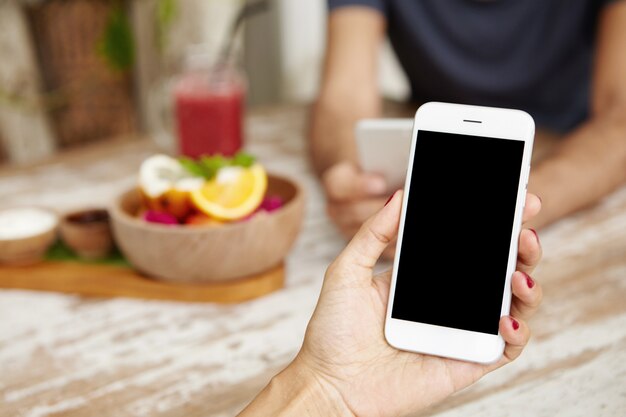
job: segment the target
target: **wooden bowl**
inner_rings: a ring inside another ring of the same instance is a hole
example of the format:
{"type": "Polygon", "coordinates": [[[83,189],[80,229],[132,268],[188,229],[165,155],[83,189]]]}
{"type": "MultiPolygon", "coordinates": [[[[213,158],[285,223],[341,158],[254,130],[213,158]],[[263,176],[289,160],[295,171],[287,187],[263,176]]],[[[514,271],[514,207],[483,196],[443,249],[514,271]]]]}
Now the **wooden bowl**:
{"type": "Polygon", "coordinates": [[[110,226],[109,215],[105,209],[87,209],[66,214],[63,218],[60,224],[60,232],[61,238],[65,243],[69,247],[81,258],[93,260],[103,258],[109,255],[113,247],[113,239],[110,226]]]}
{"type": "MultiPolygon", "coordinates": [[[[58,220],[57,215],[48,210],[36,208],[25,208],[31,210],[41,211],[53,216],[54,220],[47,229],[36,232],[31,235],[11,238],[0,238],[0,264],[16,266],[22,266],[31,265],[41,261],[47,251],[56,239],[57,235],[58,220]]],[[[22,210],[19,208],[14,209],[7,209],[1,211],[9,211],[22,210]]]]}
{"type": "Polygon", "coordinates": [[[175,226],[149,223],[137,217],[141,204],[141,195],[135,188],[121,195],[110,210],[114,238],[122,253],[133,266],[144,274],[159,279],[174,282],[213,282],[242,278],[263,272],[276,266],[284,259],[296,238],[302,223],[304,211],[304,195],[300,186],[285,178],[269,175],[268,182],[268,195],[279,195],[284,201],[283,207],[270,213],[260,212],[247,221],[217,226],[175,226]]]}

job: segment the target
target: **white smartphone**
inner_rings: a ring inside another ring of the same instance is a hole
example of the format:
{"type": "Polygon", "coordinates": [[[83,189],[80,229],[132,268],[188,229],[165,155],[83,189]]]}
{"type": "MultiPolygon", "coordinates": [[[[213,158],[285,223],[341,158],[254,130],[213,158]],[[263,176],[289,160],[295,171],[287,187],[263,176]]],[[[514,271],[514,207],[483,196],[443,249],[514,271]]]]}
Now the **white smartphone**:
{"type": "Polygon", "coordinates": [[[414,119],[400,119],[361,119],[355,126],[355,135],[360,166],[363,171],[380,174],[385,178],[389,191],[399,189],[404,185],[409,159],[414,119]]]}
{"type": "Polygon", "coordinates": [[[515,268],[535,130],[533,118],[524,111],[432,102],[422,105],[416,113],[400,223],[385,325],[385,336],[389,344],[398,349],[480,363],[496,362],[503,354],[504,342],[499,333],[499,318],[509,313],[511,298],[511,277],[515,268]]]}

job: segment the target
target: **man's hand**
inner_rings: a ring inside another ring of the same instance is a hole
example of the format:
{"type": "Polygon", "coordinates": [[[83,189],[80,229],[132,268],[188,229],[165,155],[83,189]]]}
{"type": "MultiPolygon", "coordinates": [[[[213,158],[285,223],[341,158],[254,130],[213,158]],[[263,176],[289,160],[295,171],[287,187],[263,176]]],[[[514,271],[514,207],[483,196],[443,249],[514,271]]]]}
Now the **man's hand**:
{"type": "Polygon", "coordinates": [[[563,138],[552,150],[552,154],[540,162],[533,164],[528,189],[544,198],[545,206],[540,215],[531,222],[536,227],[542,227],[596,202],[626,183],[626,86],[623,79],[626,72],[626,56],[623,52],[626,41],[626,1],[615,1],[603,7],[598,19],[596,39],[595,61],[590,104],[591,117],[563,138]]]}
{"type": "MultiPolygon", "coordinates": [[[[357,167],[348,162],[341,162],[328,169],[321,178],[327,195],[327,211],[329,216],[338,228],[342,235],[348,240],[352,238],[366,220],[383,207],[389,197],[385,192],[387,188],[385,180],[379,175],[360,172],[357,167]]],[[[385,257],[392,258],[395,251],[395,245],[389,245],[384,254],[385,257]]]]}

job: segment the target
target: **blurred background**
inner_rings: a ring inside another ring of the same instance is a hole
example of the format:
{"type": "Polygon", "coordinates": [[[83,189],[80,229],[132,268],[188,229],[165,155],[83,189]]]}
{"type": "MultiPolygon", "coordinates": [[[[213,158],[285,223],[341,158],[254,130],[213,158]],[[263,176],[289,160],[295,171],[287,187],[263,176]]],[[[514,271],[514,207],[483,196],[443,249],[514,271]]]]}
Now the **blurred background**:
{"type": "MultiPolygon", "coordinates": [[[[173,147],[171,100],[172,78],[200,62],[213,61],[223,43],[229,36],[231,24],[243,2],[239,0],[2,0],[0,4],[0,56],[12,58],[0,60],[0,163],[24,164],[43,159],[60,150],[90,142],[145,132],[165,150],[173,147]]],[[[247,20],[235,40],[236,57],[248,80],[247,107],[270,106],[277,103],[310,103],[317,93],[325,43],[326,2],[322,0],[305,1],[271,0],[269,9],[247,20]]],[[[390,48],[386,46],[381,57],[380,81],[383,93],[389,98],[401,100],[408,95],[408,84],[390,48]]]]}

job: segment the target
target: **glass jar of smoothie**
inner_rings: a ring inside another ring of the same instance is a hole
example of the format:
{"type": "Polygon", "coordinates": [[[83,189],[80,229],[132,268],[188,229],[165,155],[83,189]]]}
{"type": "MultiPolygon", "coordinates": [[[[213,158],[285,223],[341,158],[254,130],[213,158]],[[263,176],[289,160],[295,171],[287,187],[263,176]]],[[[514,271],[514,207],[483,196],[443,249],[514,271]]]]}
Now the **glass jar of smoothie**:
{"type": "Polygon", "coordinates": [[[196,66],[176,77],[173,87],[174,110],[180,154],[196,159],[203,155],[212,155],[219,154],[230,157],[243,147],[243,130],[246,84],[244,75],[232,64],[223,64],[210,66],[196,66]]]}

